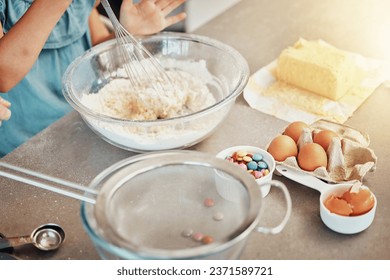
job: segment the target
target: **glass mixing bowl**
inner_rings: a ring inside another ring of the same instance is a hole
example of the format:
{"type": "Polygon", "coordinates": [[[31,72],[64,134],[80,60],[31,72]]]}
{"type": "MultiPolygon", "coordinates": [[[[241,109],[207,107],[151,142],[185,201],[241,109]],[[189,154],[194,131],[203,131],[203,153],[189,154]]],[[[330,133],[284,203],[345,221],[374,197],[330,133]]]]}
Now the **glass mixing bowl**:
{"type": "Polygon", "coordinates": [[[249,73],[248,64],[241,54],[231,47],[216,40],[202,36],[183,33],[165,32],[143,39],[142,44],[149,50],[151,54],[158,58],[163,66],[167,68],[175,68],[181,65],[199,63],[205,66],[207,74],[211,78],[207,85],[209,91],[214,97],[216,101],[213,105],[194,113],[168,119],[161,119],[149,121],[140,121],[115,118],[95,112],[82,103],[81,99],[84,94],[96,93],[105,85],[116,78],[123,78],[122,62],[117,53],[115,39],[95,46],[73,62],[68,68],[63,77],[63,93],[66,99],[73,108],[78,111],[86,123],[95,133],[108,142],[123,149],[141,152],[186,148],[199,142],[213,133],[231,109],[237,97],[242,91],[248,81],[249,73]]]}

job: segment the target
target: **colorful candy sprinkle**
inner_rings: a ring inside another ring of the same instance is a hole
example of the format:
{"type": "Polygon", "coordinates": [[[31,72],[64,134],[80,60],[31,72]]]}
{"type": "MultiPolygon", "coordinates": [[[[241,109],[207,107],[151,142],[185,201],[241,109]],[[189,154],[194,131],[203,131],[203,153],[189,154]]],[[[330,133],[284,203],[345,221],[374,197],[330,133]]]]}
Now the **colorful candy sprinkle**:
{"type": "Polygon", "coordinates": [[[252,157],[253,160],[257,162],[261,161],[263,158],[263,156],[262,155],[258,153],[254,153],[252,157]]]}
{"type": "Polygon", "coordinates": [[[262,172],[255,170],[252,175],[257,179],[262,177],[263,176],[262,172]]]}
{"type": "Polygon", "coordinates": [[[193,233],[193,230],[191,229],[184,229],[182,232],[182,236],[185,237],[191,237],[193,233]]]}
{"type": "Polygon", "coordinates": [[[195,241],[202,241],[203,237],[204,239],[204,234],[199,232],[197,232],[193,234],[192,237],[195,241]]]}
{"type": "Polygon", "coordinates": [[[214,241],[213,237],[206,235],[201,239],[203,240],[201,240],[203,244],[209,244],[213,242],[214,241]]]}
{"type": "Polygon", "coordinates": [[[247,163],[247,168],[251,170],[257,170],[258,166],[258,163],[254,161],[251,161],[247,163]]]}
{"type": "Polygon", "coordinates": [[[240,163],[238,164],[242,169],[247,170],[248,169],[247,165],[244,163],[240,163]]]}
{"type": "Polygon", "coordinates": [[[211,207],[215,205],[215,203],[214,199],[210,198],[206,198],[204,201],[204,205],[207,207],[211,207]]]}
{"type": "Polygon", "coordinates": [[[258,164],[259,169],[267,169],[268,167],[268,165],[263,161],[259,161],[258,164]]]}
{"type": "Polygon", "coordinates": [[[267,175],[270,173],[268,165],[263,159],[263,156],[259,153],[257,153],[251,154],[245,151],[241,150],[236,152],[235,152],[230,156],[226,157],[226,161],[227,160],[236,164],[241,168],[248,171],[255,179],[258,179],[267,175]]]}
{"type": "Polygon", "coordinates": [[[243,157],[247,155],[247,152],[245,151],[237,151],[237,156],[242,158],[243,157]]]}
{"type": "Polygon", "coordinates": [[[214,220],[219,221],[223,220],[224,216],[225,215],[221,212],[216,212],[215,214],[214,212],[213,218],[214,220]]]}
{"type": "Polygon", "coordinates": [[[253,159],[249,156],[245,156],[241,159],[243,159],[243,161],[247,162],[251,162],[252,160],[253,159]]]}

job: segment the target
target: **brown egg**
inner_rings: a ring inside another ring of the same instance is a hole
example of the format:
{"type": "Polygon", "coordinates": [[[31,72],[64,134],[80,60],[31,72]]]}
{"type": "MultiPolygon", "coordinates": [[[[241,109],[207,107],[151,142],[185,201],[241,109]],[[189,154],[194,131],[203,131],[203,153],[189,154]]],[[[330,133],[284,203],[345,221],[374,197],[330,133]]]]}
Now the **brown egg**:
{"type": "Polygon", "coordinates": [[[338,134],[333,131],[329,130],[321,130],[321,131],[315,134],[313,138],[313,142],[318,144],[322,146],[323,147],[326,152],[331,142],[334,137],[338,137],[338,134]]]}
{"type": "Polygon", "coordinates": [[[327,155],[324,149],[319,144],[313,143],[308,143],[304,145],[303,145],[300,150],[298,154],[297,160],[300,167],[304,170],[309,171],[313,171],[317,168],[322,166],[323,167],[327,168],[327,155]]]}
{"type": "Polygon", "coordinates": [[[309,128],[309,126],[305,123],[301,121],[296,121],[291,123],[288,125],[283,134],[289,136],[297,143],[302,132],[304,128],[309,128]]]}
{"type": "Polygon", "coordinates": [[[268,148],[268,152],[273,156],[276,161],[283,161],[287,158],[291,156],[297,157],[298,149],[295,141],[290,137],[286,135],[279,135],[272,140],[268,148]]]}
{"type": "Polygon", "coordinates": [[[343,199],[350,204],[352,208],[352,211],[351,215],[355,215],[353,216],[360,215],[366,213],[372,209],[375,203],[374,198],[372,194],[369,189],[361,189],[357,192],[351,192],[351,188],[350,190],[345,192],[342,196],[342,200],[343,199]]]}
{"type": "Polygon", "coordinates": [[[332,213],[339,214],[337,215],[349,216],[352,212],[351,205],[347,204],[349,203],[343,199],[340,198],[333,195],[331,195],[325,200],[324,204],[327,209],[332,213]]]}

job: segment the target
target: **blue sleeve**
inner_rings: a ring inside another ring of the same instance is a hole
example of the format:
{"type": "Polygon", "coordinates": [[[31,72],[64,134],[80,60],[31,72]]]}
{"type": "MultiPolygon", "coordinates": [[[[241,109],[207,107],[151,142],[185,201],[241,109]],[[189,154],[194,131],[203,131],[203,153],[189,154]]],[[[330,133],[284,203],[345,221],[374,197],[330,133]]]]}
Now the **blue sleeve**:
{"type": "Polygon", "coordinates": [[[3,27],[4,27],[5,21],[5,5],[4,0],[0,0],[0,21],[3,27]]]}

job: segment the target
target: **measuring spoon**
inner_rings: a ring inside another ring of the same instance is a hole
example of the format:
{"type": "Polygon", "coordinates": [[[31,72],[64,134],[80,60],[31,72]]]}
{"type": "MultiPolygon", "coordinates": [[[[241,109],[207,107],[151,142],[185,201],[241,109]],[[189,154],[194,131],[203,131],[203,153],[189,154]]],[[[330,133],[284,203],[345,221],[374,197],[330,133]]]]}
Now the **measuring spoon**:
{"type": "MultiPolygon", "coordinates": [[[[354,182],[335,184],[326,183],[319,179],[311,175],[283,165],[277,165],[276,170],[282,175],[290,179],[303,185],[307,186],[320,192],[320,216],[325,225],[334,231],[345,234],[354,234],[362,231],[369,227],[373,221],[375,215],[377,204],[377,199],[373,193],[375,203],[371,210],[364,214],[356,216],[344,216],[332,213],[325,207],[325,201],[330,195],[340,196],[352,186],[354,182]]],[[[367,188],[366,186],[362,186],[362,188],[367,188]]]]}
{"type": "Polygon", "coordinates": [[[49,251],[57,249],[61,245],[65,239],[65,233],[63,229],[59,225],[49,223],[51,224],[45,224],[40,226],[33,230],[33,232],[28,236],[11,237],[7,237],[0,239],[0,249],[8,248],[28,244],[33,244],[37,248],[44,251],[49,251]]]}

